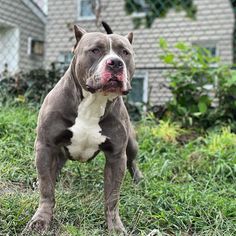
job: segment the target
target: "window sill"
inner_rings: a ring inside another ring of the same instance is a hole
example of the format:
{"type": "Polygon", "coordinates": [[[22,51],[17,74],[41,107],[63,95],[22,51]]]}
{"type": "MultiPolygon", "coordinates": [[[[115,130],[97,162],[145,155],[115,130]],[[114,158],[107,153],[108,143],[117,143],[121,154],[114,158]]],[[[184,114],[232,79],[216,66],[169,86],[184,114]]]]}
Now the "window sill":
{"type": "Polygon", "coordinates": [[[79,16],[77,19],[77,21],[91,21],[96,20],[96,17],[95,16],[87,17],[83,17],[79,16]]]}
{"type": "Polygon", "coordinates": [[[131,17],[134,18],[142,18],[146,17],[147,14],[144,12],[135,12],[131,14],[131,17]]]}

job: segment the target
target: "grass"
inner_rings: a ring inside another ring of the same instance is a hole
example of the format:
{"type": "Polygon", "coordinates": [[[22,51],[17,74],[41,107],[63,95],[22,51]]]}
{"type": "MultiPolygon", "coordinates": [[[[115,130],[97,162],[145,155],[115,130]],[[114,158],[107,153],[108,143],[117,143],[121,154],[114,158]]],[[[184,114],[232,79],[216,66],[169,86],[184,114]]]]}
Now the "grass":
{"type": "MultiPolygon", "coordinates": [[[[236,180],[236,154],[235,135],[225,128],[219,131],[215,131],[181,145],[176,140],[180,127],[170,123],[166,124],[162,123],[159,130],[153,119],[146,118],[136,126],[139,136],[139,162],[145,178],[137,187],[133,184],[128,172],[122,188],[120,206],[120,213],[124,223],[130,235],[147,235],[156,228],[158,235],[236,235],[236,180]],[[223,143],[228,144],[225,149],[223,143]],[[165,128],[167,136],[165,138],[165,128]]],[[[33,150],[37,113],[34,109],[23,106],[19,107],[8,107],[1,107],[0,114],[0,235],[19,235],[37,208],[38,194],[33,150]]],[[[47,235],[106,235],[103,211],[103,173],[104,159],[101,155],[89,163],[84,164],[77,162],[68,161],[57,184],[56,195],[55,217],[51,228],[47,235]]]]}

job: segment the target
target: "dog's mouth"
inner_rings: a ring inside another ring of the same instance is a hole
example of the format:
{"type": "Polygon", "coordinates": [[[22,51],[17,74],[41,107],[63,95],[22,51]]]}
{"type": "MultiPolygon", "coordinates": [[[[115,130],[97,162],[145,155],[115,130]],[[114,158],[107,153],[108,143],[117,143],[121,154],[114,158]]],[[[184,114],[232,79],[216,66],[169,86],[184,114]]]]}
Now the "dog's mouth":
{"type": "Polygon", "coordinates": [[[100,82],[103,80],[96,81],[95,83],[95,80],[91,80],[87,81],[86,86],[87,90],[92,93],[99,92],[110,93],[114,93],[123,95],[127,95],[131,89],[131,88],[128,82],[125,86],[124,81],[125,80],[121,80],[118,75],[113,75],[109,78],[105,80],[107,81],[103,82],[100,82]]]}
{"type": "Polygon", "coordinates": [[[103,87],[104,90],[115,89],[119,89],[120,87],[120,90],[123,86],[123,82],[119,80],[118,79],[116,76],[111,77],[108,81],[108,82],[105,83],[103,87]]]}

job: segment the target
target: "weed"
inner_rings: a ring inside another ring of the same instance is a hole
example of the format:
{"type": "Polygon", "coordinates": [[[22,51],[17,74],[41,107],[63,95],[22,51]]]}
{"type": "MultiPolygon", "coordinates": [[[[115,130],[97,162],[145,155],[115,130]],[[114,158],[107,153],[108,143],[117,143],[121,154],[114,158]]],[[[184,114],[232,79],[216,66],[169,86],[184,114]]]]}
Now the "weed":
{"type": "Polygon", "coordinates": [[[152,128],[152,134],[157,137],[162,139],[167,142],[168,142],[176,143],[177,141],[176,140],[178,136],[184,132],[183,129],[181,129],[179,125],[175,123],[170,123],[170,121],[166,121],[160,120],[160,124],[159,125],[152,128]]]}

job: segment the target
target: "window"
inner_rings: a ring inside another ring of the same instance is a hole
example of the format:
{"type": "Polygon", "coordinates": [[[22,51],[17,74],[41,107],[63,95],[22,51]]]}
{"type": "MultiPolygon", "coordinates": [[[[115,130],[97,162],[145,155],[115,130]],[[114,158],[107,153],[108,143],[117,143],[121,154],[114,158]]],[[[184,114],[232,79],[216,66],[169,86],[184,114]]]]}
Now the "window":
{"type": "MultiPolygon", "coordinates": [[[[217,46],[216,42],[194,42],[193,45],[197,46],[204,49],[207,49],[212,57],[217,57],[219,54],[217,47],[217,46]]],[[[218,86],[218,81],[216,77],[213,84],[209,84],[211,83],[205,85],[204,88],[207,91],[207,95],[213,98],[213,106],[217,106],[218,102],[218,98],[217,100],[214,88],[218,86]]],[[[213,63],[210,65],[212,68],[217,67],[217,64],[215,63],[213,63]]],[[[203,77],[202,80],[206,81],[206,78],[203,77]]],[[[203,52],[204,54],[204,51],[203,52]]]]}
{"type": "Polygon", "coordinates": [[[195,42],[194,41],[193,46],[197,46],[208,50],[209,51],[211,56],[215,57],[218,56],[218,52],[216,43],[214,42],[195,42]]]}
{"type": "Polygon", "coordinates": [[[66,71],[68,68],[70,64],[73,57],[73,53],[71,52],[60,52],[60,53],[57,60],[57,65],[62,71],[66,71]]]}
{"type": "Polygon", "coordinates": [[[148,77],[147,72],[137,72],[134,76],[131,83],[132,89],[128,96],[128,101],[132,103],[146,103],[148,99],[148,77]]]}
{"type": "Polygon", "coordinates": [[[28,40],[28,55],[39,56],[43,56],[44,54],[44,42],[40,40],[32,39],[34,38],[29,37],[28,40]]]}
{"type": "Polygon", "coordinates": [[[95,0],[77,0],[78,8],[78,19],[81,20],[91,20],[95,19],[95,16],[93,11],[95,3],[95,0]]]}

